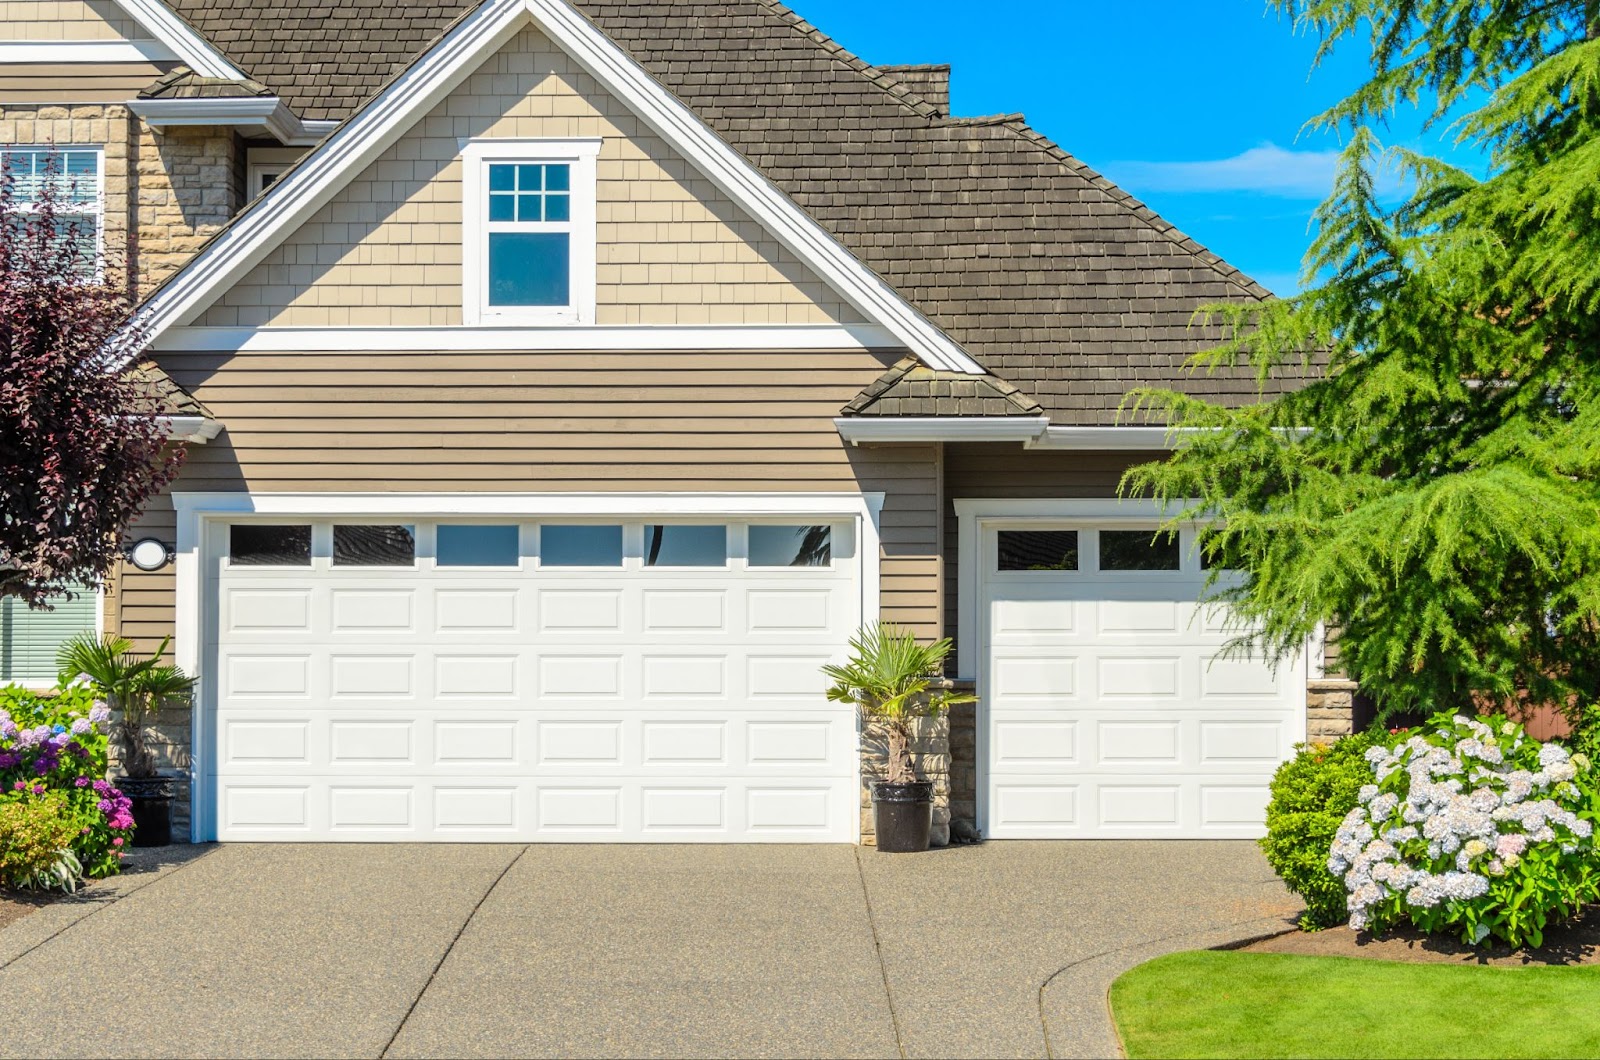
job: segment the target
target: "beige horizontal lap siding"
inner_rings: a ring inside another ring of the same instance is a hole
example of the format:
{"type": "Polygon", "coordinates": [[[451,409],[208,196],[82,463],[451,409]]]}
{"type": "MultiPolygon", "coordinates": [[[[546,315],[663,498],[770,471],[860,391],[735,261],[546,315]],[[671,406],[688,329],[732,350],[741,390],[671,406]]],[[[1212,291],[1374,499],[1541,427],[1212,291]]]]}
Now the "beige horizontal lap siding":
{"type": "Polygon", "coordinates": [[[27,41],[45,43],[53,41],[148,41],[154,38],[113,0],[0,0],[0,41],[27,41]]]}
{"type": "Polygon", "coordinates": [[[859,315],[541,34],[531,28],[518,35],[344,189],[310,221],[196,321],[210,326],[436,326],[462,323],[462,163],[457,159],[463,138],[602,138],[597,164],[596,321],[602,325],[738,325],[858,322],[859,315]]]}
{"type": "Polygon", "coordinates": [[[0,109],[9,104],[53,104],[122,103],[132,98],[173,67],[173,62],[137,62],[133,63],[29,64],[0,64],[0,109]]]}
{"type": "MultiPolygon", "coordinates": [[[[227,429],[209,444],[193,447],[175,489],[184,491],[563,492],[881,491],[888,495],[881,519],[882,617],[935,637],[939,628],[937,453],[934,446],[855,448],[842,443],[831,420],[837,410],[899,355],[858,352],[555,353],[443,353],[161,354],[161,367],[211,409],[227,429]]],[[[171,571],[155,575],[128,574],[121,597],[123,630],[150,644],[172,630],[171,571]]],[[[145,517],[148,526],[170,536],[171,505],[164,500],[145,517]]]]}

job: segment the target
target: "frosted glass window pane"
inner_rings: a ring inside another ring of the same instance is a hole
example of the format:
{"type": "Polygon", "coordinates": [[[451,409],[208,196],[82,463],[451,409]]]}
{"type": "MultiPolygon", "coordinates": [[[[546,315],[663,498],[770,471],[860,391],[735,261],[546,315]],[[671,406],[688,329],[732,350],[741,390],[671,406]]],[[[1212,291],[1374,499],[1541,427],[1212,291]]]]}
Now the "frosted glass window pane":
{"type": "Polygon", "coordinates": [[[445,567],[469,566],[476,567],[517,567],[519,558],[517,525],[490,525],[464,524],[460,525],[439,525],[436,529],[436,561],[438,566],[445,567]]]}

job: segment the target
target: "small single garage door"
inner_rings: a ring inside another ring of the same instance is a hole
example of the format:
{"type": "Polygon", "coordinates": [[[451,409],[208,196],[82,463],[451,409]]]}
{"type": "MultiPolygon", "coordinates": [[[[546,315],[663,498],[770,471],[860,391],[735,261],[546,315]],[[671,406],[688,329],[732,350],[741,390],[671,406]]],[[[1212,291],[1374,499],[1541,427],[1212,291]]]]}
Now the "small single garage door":
{"type": "Polygon", "coordinates": [[[227,840],[855,841],[857,834],[857,748],[853,713],[824,699],[819,666],[842,652],[861,615],[861,579],[853,526],[741,521],[323,520],[278,518],[212,525],[208,533],[214,675],[209,782],[218,839],[227,840]]]}
{"type": "Polygon", "coordinates": [[[1229,637],[1219,607],[1196,605],[1206,575],[1188,531],[1178,541],[1152,540],[1154,528],[1037,522],[986,523],[982,534],[980,623],[988,648],[979,683],[986,707],[987,831],[994,838],[1245,838],[1261,836],[1270,775],[1304,736],[1305,676],[1300,659],[1274,669],[1260,661],[1217,657],[1229,637]]]}

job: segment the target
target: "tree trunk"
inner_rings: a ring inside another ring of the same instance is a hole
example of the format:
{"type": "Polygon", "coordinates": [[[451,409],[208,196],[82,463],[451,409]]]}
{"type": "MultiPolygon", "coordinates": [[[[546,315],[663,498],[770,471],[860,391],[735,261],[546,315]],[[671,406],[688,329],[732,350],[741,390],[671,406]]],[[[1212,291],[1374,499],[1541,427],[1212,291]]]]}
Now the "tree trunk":
{"type": "Polygon", "coordinates": [[[918,779],[909,749],[910,733],[904,724],[889,724],[887,728],[887,781],[891,784],[902,784],[913,783],[918,779]]]}

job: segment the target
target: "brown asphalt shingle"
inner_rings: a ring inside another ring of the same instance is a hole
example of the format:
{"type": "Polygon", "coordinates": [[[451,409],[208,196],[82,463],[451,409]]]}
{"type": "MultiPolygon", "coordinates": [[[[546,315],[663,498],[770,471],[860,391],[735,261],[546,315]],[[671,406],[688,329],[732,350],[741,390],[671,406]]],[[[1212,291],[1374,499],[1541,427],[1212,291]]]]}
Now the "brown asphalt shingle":
{"type": "MultiPolygon", "coordinates": [[[[581,0],[577,6],[779,187],[991,371],[1037,399],[1055,424],[1112,424],[1124,394],[1135,385],[1168,385],[1232,404],[1253,401],[1258,391],[1250,371],[1187,374],[1185,359],[1219,339],[1218,331],[1191,323],[1196,308],[1217,300],[1259,300],[1269,293],[1023,122],[1020,115],[951,120],[910,85],[860,61],[773,0],[581,0]]],[[[274,88],[305,118],[343,118],[473,4],[393,0],[172,0],[172,6],[252,76],[274,88]]],[[[1304,378],[1290,373],[1277,386],[1295,386],[1304,378]]]]}
{"type": "Polygon", "coordinates": [[[978,376],[929,368],[908,356],[900,361],[866,388],[841,410],[842,415],[878,417],[913,416],[977,416],[994,417],[1017,416],[1037,417],[1045,414],[1039,404],[1005,381],[994,376],[978,376]]]}

